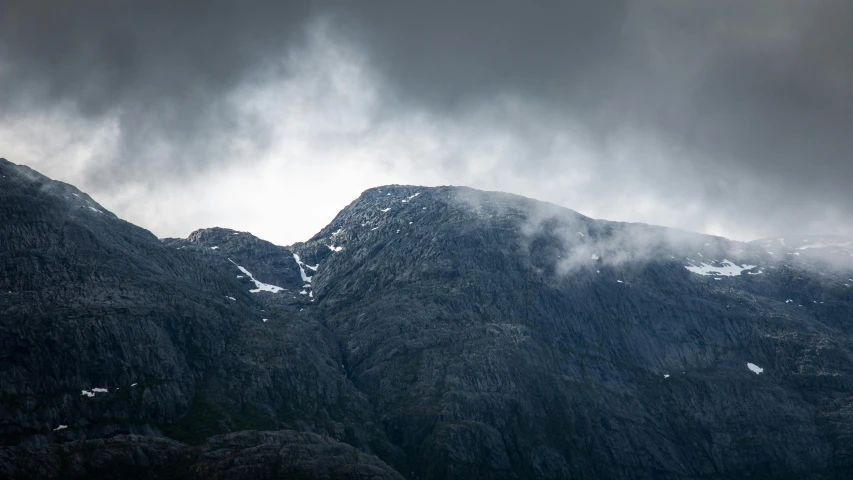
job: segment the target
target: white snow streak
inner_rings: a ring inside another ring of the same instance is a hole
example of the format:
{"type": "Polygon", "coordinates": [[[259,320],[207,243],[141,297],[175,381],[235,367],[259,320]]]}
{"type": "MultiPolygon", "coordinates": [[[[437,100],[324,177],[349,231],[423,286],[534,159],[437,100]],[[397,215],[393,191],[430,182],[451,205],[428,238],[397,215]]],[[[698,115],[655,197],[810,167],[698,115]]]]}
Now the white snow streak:
{"type": "MultiPolygon", "coordinates": [[[[299,267],[302,280],[309,283],[311,282],[312,278],[311,276],[307,276],[304,269],[305,264],[301,261],[298,254],[294,253],[293,256],[294,259],[297,263],[299,267]]],[[[312,269],[316,271],[316,266],[312,269]]]]}
{"type": "Polygon", "coordinates": [[[251,273],[246,269],[235,262],[229,258],[228,260],[233,264],[253,282],[257,288],[249,290],[252,293],[258,293],[264,291],[275,293],[285,289],[281,287],[261,282],[255,279],[251,273]]]}
{"type": "Polygon", "coordinates": [[[84,395],[90,398],[95,396],[97,392],[98,393],[108,393],[108,389],[104,388],[93,388],[90,390],[81,390],[81,396],[84,395]]]}
{"type": "Polygon", "coordinates": [[[853,247],[853,242],[834,242],[830,241],[828,242],[820,241],[813,244],[803,246],[796,249],[799,250],[804,250],[814,248],[820,248],[839,247],[843,248],[848,247],[853,247]]]}

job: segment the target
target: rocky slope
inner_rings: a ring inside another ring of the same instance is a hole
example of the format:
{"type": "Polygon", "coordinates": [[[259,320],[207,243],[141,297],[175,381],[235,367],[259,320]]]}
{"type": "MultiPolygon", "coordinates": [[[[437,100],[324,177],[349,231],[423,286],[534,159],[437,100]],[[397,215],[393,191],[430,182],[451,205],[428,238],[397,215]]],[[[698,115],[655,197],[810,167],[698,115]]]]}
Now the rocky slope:
{"type": "Polygon", "coordinates": [[[311,240],[288,247],[276,246],[245,233],[218,228],[195,231],[188,239],[159,239],[114,217],[80,191],[0,160],[0,293],[0,338],[0,453],[10,477],[102,475],[147,462],[142,476],[188,475],[221,477],[370,478],[624,478],[846,478],[853,470],[853,268],[839,258],[844,238],[787,238],[787,250],[766,240],[748,243],[651,226],[594,220],[563,208],[511,195],[460,188],[382,187],[366,191],[311,240]]]}
{"type": "Polygon", "coordinates": [[[2,160],[0,171],[0,444],[29,446],[126,434],[173,438],[196,445],[213,435],[239,430],[296,428],[343,439],[367,452],[376,449],[389,459],[398,455],[375,424],[369,402],[343,375],[337,338],[309,312],[302,314],[286,303],[271,308],[229,269],[220,267],[218,255],[171,247],[146,231],[122,221],[76,189],[2,160]]]}

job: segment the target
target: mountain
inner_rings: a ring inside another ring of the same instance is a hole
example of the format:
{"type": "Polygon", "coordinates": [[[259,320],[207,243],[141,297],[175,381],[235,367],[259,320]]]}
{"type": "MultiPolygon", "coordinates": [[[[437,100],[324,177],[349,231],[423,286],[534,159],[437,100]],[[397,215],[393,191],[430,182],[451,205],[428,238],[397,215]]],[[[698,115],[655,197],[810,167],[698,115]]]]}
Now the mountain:
{"type": "Polygon", "coordinates": [[[216,478],[849,478],[853,469],[853,274],[841,252],[848,238],[804,237],[746,243],[660,227],[592,219],[567,209],[513,195],[455,187],[386,186],[367,190],[310,240],[282,248],[245,233],[221,228],[198,230],[185,239],[161,239],[115,217],[80,191],[6,161],[0,161],[0,460],[0,477],[21,478],[211,477],[216,478]]]}

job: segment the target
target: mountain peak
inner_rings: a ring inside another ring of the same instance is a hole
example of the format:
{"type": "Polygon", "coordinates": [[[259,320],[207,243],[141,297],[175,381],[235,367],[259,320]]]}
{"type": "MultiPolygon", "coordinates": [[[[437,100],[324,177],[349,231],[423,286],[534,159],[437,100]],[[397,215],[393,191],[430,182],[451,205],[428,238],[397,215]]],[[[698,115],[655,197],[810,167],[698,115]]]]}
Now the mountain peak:
{"type": "Polygon", "coordinates": [[[51,179],[24,165],[18,165],[3,158],[0,164],[0,185],[6,194],[20,196],[21,201],[38,202],[50,200],[53,205],[60,208],[95,218],[99,215],[106,218],[117,218],[114,214],[99,204],[87,194],[72,185],[51,179]]]}

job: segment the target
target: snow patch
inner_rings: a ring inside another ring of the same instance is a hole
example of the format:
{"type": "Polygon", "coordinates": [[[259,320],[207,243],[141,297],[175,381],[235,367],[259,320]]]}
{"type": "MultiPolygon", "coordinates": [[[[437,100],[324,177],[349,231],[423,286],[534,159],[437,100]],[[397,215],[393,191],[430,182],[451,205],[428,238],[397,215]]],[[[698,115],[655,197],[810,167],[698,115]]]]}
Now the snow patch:
{"type": "Polygon", "coordinates": [[[269,319],[264,318],[263,317],[262,322],[266,323],[268,320],[269,319]]]}
{"type": "Polygon", "coordinates": [[[688,265],[684,267],[691,272],[694,273],[706,276],[734,276],[741,275],[744,271],[756,268],[756,265],[745,265],[739,266],[725,259],[721,263],[722,266],[717,266],[707,263],[699,263],[699,265],[688,265]]]}
{"type": "Polygon", "coordinates": [[[97,213],[102,213],[101,211],[93,207],[90,206],[86,207],[93,211],[97,213]]]}
{"type": "Polygon", "coordinates": [[[252,293],[258,293],[264,291],[275,293],[285,289],[281,287],[261,282],[255,279],[251,273],[246,269],[235,262],[229,258],[228,260],[233,264],[243,273],[255,284],[256,288],[249,291],[252,293]]]}
{"type": "Polygon", "coordinates": [[[592,260],[599,260],[599,256],[596,254],[592,254],[591,257],[592,260]]]}
{"type": "Polygon", "coordinates": [[[212,250],[218,250],[219,248],[218,246],[214,246],[209,248],[212,250]]]}
{"type": "Polygon", "coordinates": [[[382,209],[379,210],[384,213],[390,211],[391,208],[389,206],[388,208],[382,209]]]}
{"type": "Polygon", "coordinates": [[[227,296],[224,298],[227,298],[233,301],[236,301],[236,298],[231,296],[227,296]]]}
{"type": "Polygon", "coordinates": [[[333,252],[338,252],[342,250],[344,248],[340,246],[328,245],[326,246],[333,252]]]}
{"type": "Polygon", "coordinates": [[[668,374],[664,374],[664,377],[665,379],[670,377],[670,375],[668,374]]]}
{"type": "Polygon", "coordinates": [[[62,424],[64,425],[60,425],[56,428],[52,430],[54,431],[57,431],[65,429],[69,428],[67,427],[69,426],[62,424]]]}
{"type": "Polygon", "coordinates": [[[763,373],[764,369],[752,363],[747,363],[747,365],[748,369],[757,374],[759,374],[763,373]]]}

